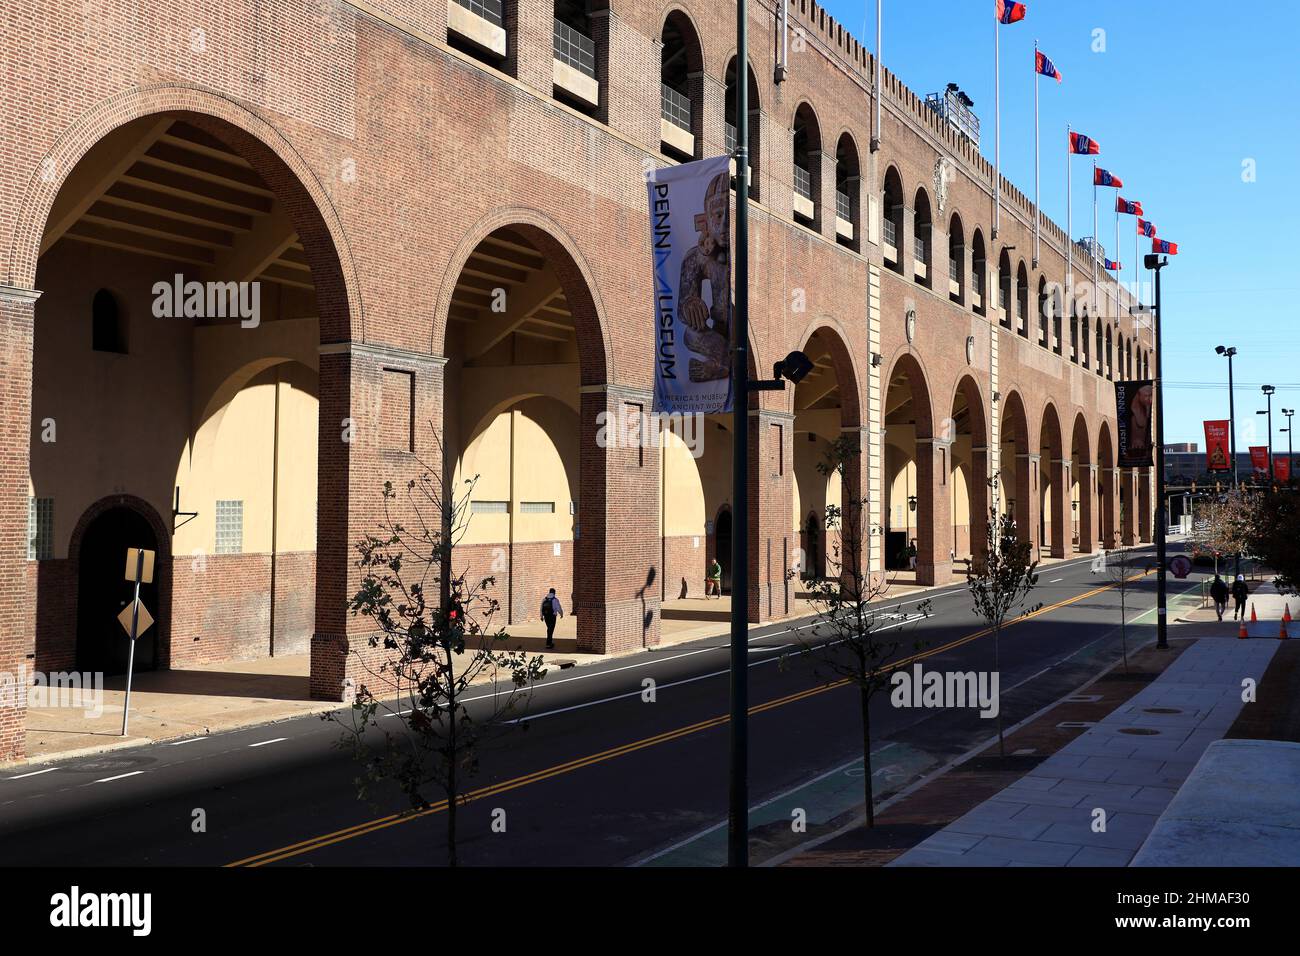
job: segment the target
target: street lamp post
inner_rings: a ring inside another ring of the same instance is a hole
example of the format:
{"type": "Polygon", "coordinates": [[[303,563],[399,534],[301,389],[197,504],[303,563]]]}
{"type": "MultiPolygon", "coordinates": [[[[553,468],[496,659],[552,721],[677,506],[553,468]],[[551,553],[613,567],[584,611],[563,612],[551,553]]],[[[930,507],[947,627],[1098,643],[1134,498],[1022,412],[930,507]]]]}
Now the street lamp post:
{"type": "Polygon", "coordinates": [[[1273,462],[1273,432],[1271,420],[1271,401],[1276,389],[1271,385],[1264,385],[1260,387],[1267,400],[1267,409],[1265,413],[1267,417],[1268,441],[1268,474],[1267,478],[1268,486],[1272,488],[1275,478],[1273,462]]]}
{"type": "Polygon", "coordinates": [[[1294,467],[1292,441],[1292,429],[1291,420],[1296,410],[1283,408],[1281,412],[1287,419],[1287,427],[1280,430],[1288,435],[1288,452],[1287,456],[1288,464],[1288,485],[1293,481],[1294,467]]]}
{"type": "Polygon", "coordinates": [[[1149,253],[1145,258],[1145,267],[1154,272],[1155,387],[1156,399],[1156,430],[1155,443],[1158,514],[1156,524],[1156,540],[1158,565],[1157,594],[1157,649],[1168,649],[1167,622],[1167,542],[1168,508],[1165,491],[1162,330],[1163,318],[1161,303],[1161,271],[1168,263],[1168,258],[1149,253]]]}
{"type": "Polygon", "coordinates": [[[1235,407],[1233,377],[1233,358],[1237,353],[1237,349],[1233,347],[1218,346],[1215,351],[1219,354],[1224,355],[1228,360],[1228,376],[1230,420],[1230,452],[1232,461],[1234,488],[1238,486],[1238,474],[1237,453],[1235,441],[1235,407]]]}

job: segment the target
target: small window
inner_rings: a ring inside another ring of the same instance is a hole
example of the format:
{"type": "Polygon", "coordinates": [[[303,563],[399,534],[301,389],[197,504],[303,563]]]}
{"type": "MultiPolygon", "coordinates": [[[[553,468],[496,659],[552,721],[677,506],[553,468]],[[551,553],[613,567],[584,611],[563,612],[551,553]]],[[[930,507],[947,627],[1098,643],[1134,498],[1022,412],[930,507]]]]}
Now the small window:
{"type": "Polygon", "coordinates": [[[29,497],[27,560],[47,560],[53,558],[53,498],[45,498],[29,497]]]}
{"type": "Polygon", "coordinates": [[[476,500],[471,502],[471,513],[496,514],[509,513],[509,501],[502,501],[476,500]]]}
{"type": "Polygon", "coordinates": [[[215,510],[216,531],[215,554],[242,554],[243,500],[217,500],[215,510]]]}
{"type": "Polygon", "coordinates": [[[92,349],[96,351],[123,354],[127,353],[125,320],[116,298],[108,289],[100,289],[95,295],[92,302],[92,349]]]}
{"type": "Polygon", "coordinates": [[[524,501],[520,503],[520,513],[525,514],[553,514],[555,511],[555,502],[551,501],[524,501]]]}

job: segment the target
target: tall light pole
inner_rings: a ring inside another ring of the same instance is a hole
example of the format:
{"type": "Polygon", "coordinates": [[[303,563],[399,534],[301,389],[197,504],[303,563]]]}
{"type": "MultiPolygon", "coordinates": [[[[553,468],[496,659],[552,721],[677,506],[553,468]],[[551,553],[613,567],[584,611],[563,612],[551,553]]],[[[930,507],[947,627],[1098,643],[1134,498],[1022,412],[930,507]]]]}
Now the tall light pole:
{"type": "Polygon", "coordinates": [[[1156,540],[1158,564],[1157,595],[1157,649],[1168,649],[1167,622],[1167,541],[1168,507],[1165,495],[1165,471],[1164,452],[1162,332],[1163,320],[1161,297],[1161,271],[1168,263],[1168,258],[1149,253],[1145,258],[1145,267],[1154,272],[1155,348],[1156,433],[1155,440],[1157,493],[1156,540]]]}
{"type": "Polygon", "coordinates": [[[1233,347],[1226,347],[1221,345],[1215,348],[1217,353],[1224,356],[1228,359],[1228,376],[1230,420],[1230,452],[1232,461],[1233,479],[1234,488],[1238,486],[1238,476],[1237,453],[1235,441],[1235,407],[1233,377],[1233,358],[1237,353],[1237,349],[1233,347]]]}
{"type": "Polygon", "coordinates": [[[1288,435],[1288,485],[1293,481],[1294,466],[1292,442],[1292,429],[1291,420],[1295,412],[1294,409],[1281,408],[1281,412],[1287,419],[1287,427],[1279,430],[1288,435]]]}
{"type": "Polygon", "coordinates": [[[1268,485],[1272,488],[1275,478],[1273,463],[1273,432],[1271,420],[1271,400],[1276,388],[1271,385],[1264,385],[1260,387],[1267,400],[1267,408],[1266,412],[1268,433],[1268,485]]]}
{"type": "Polygon", "coordinates": [[[748,453],[749,409],[748,365],[748,104],[747,1],[737,0],[736,105],[736,143],[735,286],[733,316],[733,499],[730,679],[730,762],[728,864],[733,867],[748,866],[748,682],[748,453]]]}

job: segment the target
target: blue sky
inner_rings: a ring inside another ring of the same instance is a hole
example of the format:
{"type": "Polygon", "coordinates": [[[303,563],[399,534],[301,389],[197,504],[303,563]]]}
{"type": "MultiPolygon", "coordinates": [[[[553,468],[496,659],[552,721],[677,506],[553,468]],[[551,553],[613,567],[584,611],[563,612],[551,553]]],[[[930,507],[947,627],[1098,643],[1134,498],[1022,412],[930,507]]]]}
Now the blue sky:
{"type": "MultiPolygon", "coordinates": [[[[1032,50],[1035,38],[1065,76],[1062,84],[1042,79],[1042,207],[1057,223],[1066,224],[1066,190],[1062,145],[1067,122],[1101,143],[1100,164],[1124,180],[1123,197],[1140,201],[1162,237],[1178,242],[1181,250],[1163,273],[1166,442],[1195,441],[1204,449],[1202,419],[1227,417],[1226,361],[1213,352],[1217,344],[1236,346],[1237,449],[1267,441],[1260,384],[1274,384],[1274,430],[1285,424],[1276,409],[1300,405],[1300,277],[1293,234],[1300,222],[1300,86],[1294,65],[1300,38],[1300,2],[1267,0],[1250,4],[1127,0],[1030,0],[1025,21],[1002,27],[1002,170],[1030,197],[1034,183],[1032,50]],[[1243,162],[1253,161],[1254,182],[1243,179],[1243,162]],[[1094,52],[1097,29],[1104,31],[1104,51],[1094,52]]],[[[883,0],[884,64],[919,95],[940,90],[952,80],[973,98],[982,124],[982,151],[992,160],[994,135],[993,0],[883,0]]],[[[876,0],[825,0],[827,12],[874,48],[876,0]]],[[[1091,160],[1074,161],[1074,234],[1091,235],[1091,160]]],[[[1120,251],[1125,281],[1133,280],[1133,218],[1124,217],[1120,251]]],[[[1098,231],[1109,257],[1114,241],[1114,213],[1102,212],[1098,231]]],[[[1286,435],[1274,435],[1275,448],[1286,449],[1286,435]]]]}

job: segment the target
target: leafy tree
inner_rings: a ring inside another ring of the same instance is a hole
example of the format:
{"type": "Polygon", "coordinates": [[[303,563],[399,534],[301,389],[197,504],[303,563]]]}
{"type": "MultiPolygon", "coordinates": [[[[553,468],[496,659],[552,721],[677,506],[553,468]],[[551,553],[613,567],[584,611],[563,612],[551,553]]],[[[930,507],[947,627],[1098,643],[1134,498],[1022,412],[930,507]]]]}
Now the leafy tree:
{"type": "MultiPolygon", "coordinates": [[[[999,514],[996,506],[991,508],[986,530],[986,546],[982,561],[972,563],[967,570],[967,587],[971,594],[975,612],[983,618],[992,632],[994,648],[994,672],[1000,671],[1000,633],[1011,615],[1025,616],[1038,610],[1042,606],[1025,607],[1025,603],[1038,581],[1032,542],[1020,540],[1013,515],[1007,513],[999,514]]],[[[1005,755],[1002,710],[1000,698],[997,716],[1000,755],[1005,755]]],[[[988,481],[996,496],[998,475],[988,481]]]]}
{"type": "Polygon", "coordinates": [[[463,780],[477,771],[480,741],[517,710],[526,690],[544,675],[543,658],[504,648],[509,635],[492,623],[501,606],[492,594],[495,577],[471,578],[469,567],[452,574],[452,550],[468,526],[468,507],[477,475],[463,483],[460,493],[444,493],[442,482],[421,462],[421,476],[408,482],[401,497],[390,481],[383,488],[383,517],[376,532],[365,536],[356,545],[364,580],[349,604],[352,614],[368,618],[376,628],[367,641],[373,653],[357,656],[371,679],[357,688],[351,710],[326,716],[344,726],[342,745],[352,750],[364,773],[355,781],[362,800],[381,780],[396,783],[415,812],[447,811],[448,864],[457,865],[457,806],[464,802],[463,780]],[[494,687],[496,692],[472,714],[463,699],[471,683],[494,687]],[[393,514],[400,509],[410,524],[393,514]]]}
{"type": "Polygon", "coordinates": [[[1274,583],[1278,591],[1285,594],[1300,594],[1300,497],[1288,490],[1254,496],[1249,528],[1244,537],[1246,551],[1256,556],[1275,573],[1274,583]]]}
{"type": "MultiPolygon", "coordinates": [[[[930,601],[921,602],[914,617],[889,612],[879,606],[891,583],[863,566],[864,545],[871,531],[870,512],[867,499],[850,496],[850,468],[856,465],[859,450],[847,438],[836,439],[816,467],[823,476],[839,475],[843,504],[826,506],[827,576],[807,583],[806,592],[817,619],[811,628],[790,630],[800,653],[816,657],[815,669],[853,686],[858,690],[862,736],[866,825],[874,827],[874,793],[871,748],[870,702],[876,693],[890,685],[892,675],[911,660],[897,655],[902,644],[901,629],[913,621],[930,616],[930,601]]],[[[913,651],[921,651],[923,642],[913,641],[913,651]]],[[[790,576],[798,575],[798,569],[791,569],[790,576]]]]}
{"type": "Polygon", "coordinates": [[[1191,541],[1196,549],[1218,555],[1239,555],[1250,550],[1250,537],[1257,513],[1259,494],[1243,488],[1235,488],[1220,496],[1197,504],[1191,541]]]}

